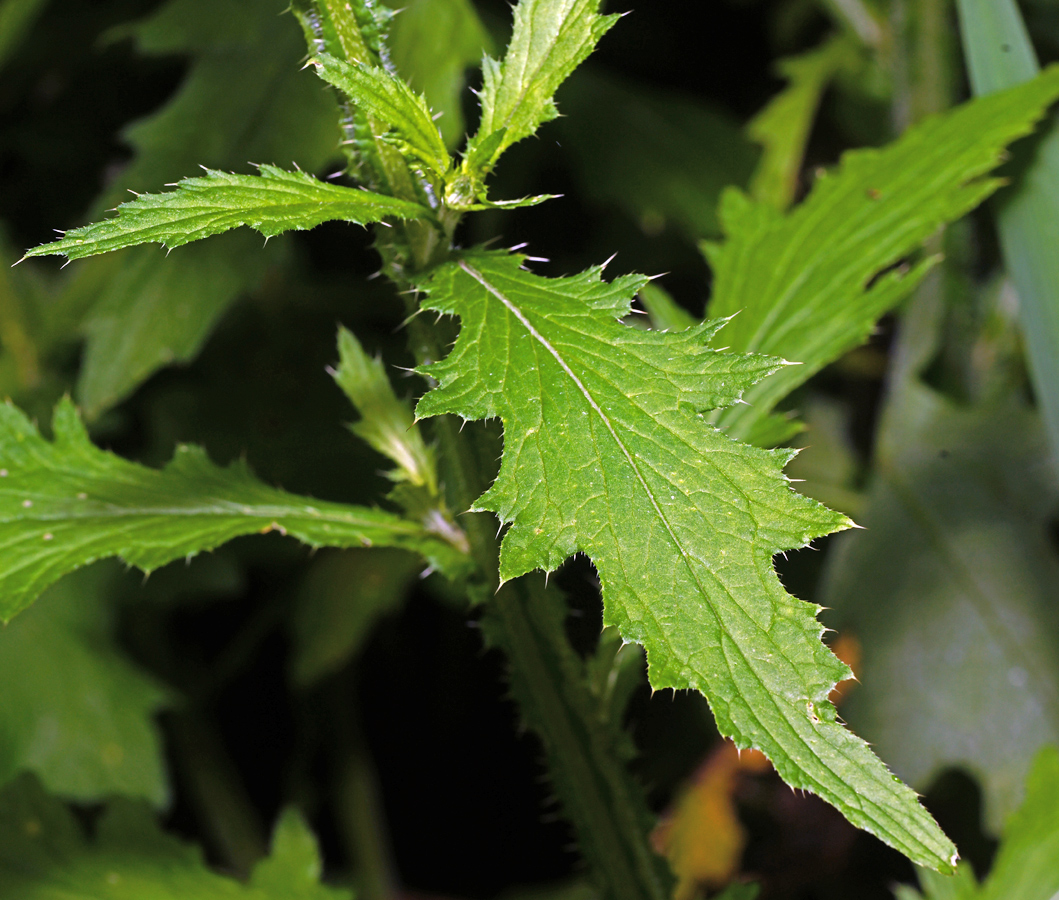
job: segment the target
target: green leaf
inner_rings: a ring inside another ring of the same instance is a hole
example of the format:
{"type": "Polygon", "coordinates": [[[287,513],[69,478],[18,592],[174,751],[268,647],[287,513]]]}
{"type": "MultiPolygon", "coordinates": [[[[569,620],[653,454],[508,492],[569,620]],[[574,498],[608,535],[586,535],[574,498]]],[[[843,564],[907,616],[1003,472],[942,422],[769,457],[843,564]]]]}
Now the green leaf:
{"type": "Polygon", "coordinates": [[[208,870],[198,849],[160,831],[151,813],[141,806],[121,801],[112,803],[98,824],[93,839],[87,841],[74,817],[61,803],[43,792],[34,780],[25,777],[0,794],[0,894],[7,900],[174,900],[178,898],[244,898],[248,900],[352,900],[352,892],[322,886],[318,880],[320,864],[315,842],[300,818],[291,813],[284,814],[277,828],[271,857],[258,865],[248,886],[208,870]]]}
{"type": "Polygon", "coordinates": [[[399,400],[394,393],[381,361],[368,356],[352,333],[342,327],[339,332],[340,365],[333,377],[362,416],[361,420],[351,426],[351,430],[378,452],[396,463],[397,467],[386,474],[399,485],[389,494],[389,499],[401,506],[409,517],[421,522],[426,531],[436,534],[463,552],[469,553],[467,537],[454,520],[440,489],[435,454],[425,444],[408,404],[399,400]]]}
{"type": "MultiPolygon", "coordinates": [[[[96,218],[125,198],[127,188],[138,192],[159,191],[163,186],[206,167],[243,172],[251,159],[315,172],[335,154],[340,135],[336,103],[311,72],[301,71],[305,50],[297,26],[283,13],[287,0],[170,0],[145,20],[113,31],[113,38],[131,36],[140,55],[189,58],[189,71],[177,92],[162,109],[124,129],[123,138],[136,151],[132,161],[93,209],[96,218]]],[[[122,399],[157,368],[194,357],[225,310],[244,291],[253,290],[276,259],[282,240],[263,253],[257,236],[239,233],[185,250],[175,262],[151,248],[130,249],[121,258],[100,258],[77,266],[70,289],[85,300],[79,305],[90,310],[82,328],[87,340],[76,394],[88,419],[122,399]]]]}
{"type": "Polygon", "coordinates": [[[560,97],[565,115],[554,125],[574,167],[574,174],[591,200],[620,208],[651,234],[671,225],[692,240],[720,234],[716,207],[724,186],[747,184],[759,153],[731,116],[671,90],[656,90],[586,67],[564,86],[560,97]]]}
{"type": "Polygon", "coordinates": [[[443,178],[450,165],[449,154],[423,97],[413,92],[403,80],[388,73],[385,69],[361,64],[350,64],[328,54],[317,54],[312,61],[320,78],[343,92],[356,105],[369,115],[395,130],[398,148],[422,161],[438,178],[443,178]]]}
{"type": "MultiPolygon", "coordinates": [[[[929,900],[1053,900],[1059,891],[1059,867],[1054,863],[1059,855],[1059,748],[1051,746],[1040,749],[1025,784],[1025,800],[1007,823],[994,865],[985,882],[979,887],[970,866],[961,864],[955,879],[948,879],[926,872],[919,873],[923,894],[929,900]]],[[[921,895],[906,886],[898,894],[898,900],[919,900],[921,895]]]]}
{"type": "MultiPolygon", "coordinates": [[[[1034,149],[1032,159],[1024,158],[1014,189],[998,198],[996,215],[1004,261],[1019,293],[1019,311],[1026,342],[1029,366],[1036,394],[1047,426],[1054,459],[1059,459],[1059,261],[1055,253],[1054,229],[1059,213],[1059,133],[1053,125],[1034,149]]],[[[961,35],[974,94],[985,95],[1034,78],[1040,68],[1017,6],[1010,0],[959,0],[961,35]]]]}
{"type": "Polygon", "coordinates": [[[292,623],[294,643],[290,666],[292,679],[297,685],[308,686],[337,671],[358,652],[375,624],[382,616],[397,609],[404,600],[414,579],[423,568],[415,554],[386,548],[373,548],[328,554],[315,559],[298,592],[294,605],[292,623]]]}
{"type": "Polygon", "coordinates": [[[1059,867],[1055,864],[1059,855],[1059,749],[1051,746],[1042,749],[1035,760],[1026,783],[1025,801],[1007,823],[1002,844],[991,872],[983,886],[981,900],[1052,900],[1059,891],[1059,867]]]}
{"type": "Polygon", "coordinates": [[[453,147],[463,141],[465,128],[461,95],[465,83],[464,72],[467,67],[477,64],[484,52],[490,50],[492,43],[470,0],[412,0],[405,2],[393,4],[400,9],[392,24],[388,41],[393,62],[399,72],[414,89],[422,91],[430,108],[441,114],[438,125],[447,147],[453,147]]]}
{"type": "Polygon", "coordinates": [[[643,286],[639,291],[639,297],[649,315],[653,329],[663,331],[682,331],[699,324],[698,320],[676,303],[670,295],[656,284],[650,283],[643,286]]]}
{"type": "Polygon", "coordinates": [[[996,829],[1017,803],[1033,755],[1043,743],[1059,742],[1059,621],[1053,596],[1059,565],[1048,537],[1048,523],[1059,500],[1039,419],[1008,397],[1006,403],[964,409],[915,381],[893,398],[887,429],[875,455],[877,472],[862,519],[867,530],[844,536],[829,559],[821,596],[830,626],[857,634],[864,644],[861,683],[842,713],[912,785],[924,786],[943,768],[956,765],[975,773],[983,788],[987,821],[996,829]]]}
{"type": "Polygon", "coordinates": [[[976,100],[943,115],[926,119],[885,149],[847,152],[837,172],[822,175],[807,200],[785,216],[732,190],[722,200],[722,218],[728,238],[722,245],[705,248],[715,277],[710,316],[736,316],[718,339],[732,351],[769,353],[801,364],[781,369],[746,392],[744,404],[711,417],[735,438],[746,437],[777,402],[819,369],[865,339],[880,316],[907,296],[935,261],[928,259],[909,269],[901,267],[879,275],[916,249],[941,226],[965,214],[999,186],[999,180],[979,177],[999,163],[1004,146],[1028,132],[1059,93],[1059,68],[1051,69],[1033,81],[1004,93],[976,100]]]}
{"type": "Polygon", "coordinates": [[[32,26],[47,4],[47,0],[1,0],[0,5],[0,67],[17,50],[22,39],[32,26]]]}
{"type": "Polygon", "coordinates": [[[87,342],[77,383],[77,398],[85,418],[91,420],[119,401],[160,367],[193,358],[230,303],[243,292],[255,291],[267,272],[285,257],[276,241],[263,248],[261,239],[248,231],[238,230],[186,247],[175,260],[150,247],[130,248],[80,264],[64,296],[69,303],[77,292],[87,296],[92,308],[81,328],[87,342]]]}
{"type": "Polygon", "coordinates": [[[437,465],[433,452],[427,448],[408,404],[397,399],[380,359],[369,357],[351,331],[340,327],[338,338],[340,361],[339,368],[333,373],[336,382],[362,416],[361,421],[351,426],[351,430],[378,452],[393,461],[398,467],[389,474],[396,481],[407,481],[413,486],[426,488],[432,496],[438,493],[437,465]]]}
{"type": "Polygon", "coordinates": [[[0,783],[6,783],[21,772],[34,772],[49,791],[82,803],[100,802],[115,794],[143,798],[159,807],[169,799],[160,735],[152,717],[168,702],[167,692],[124,657],[115,644],[105,594],[114,582],[112,569],[96,566],[56,583],[34,606],[0,631],[0,681],[4,686],[4,700],[0,708],[0,783]]]}
{"type": "Polygon", "coordinates": [[[273,833],[271,855],[257,864],[251,874],[250,886],[259,890],[265,897],[289,900],[352,900],[352,891],[321,886],[320,881],[322,867],[317,842],[301,814],[292,807],[282,813],[273,833]]]}
{"type": "Polygon", "coordinates": [[[379,221],[388,216],[415,218],[430,215],[427,209],[413,203],[363,190],[322,182],[302,172],[287,172],[270,165],[261,165],[259,177],[206,170],[206,177],[184,179],[175,186],[176,190],[164,194],[143,195],[118,207],[116,217],[72,230],[60,240],[27,251],[26,256],[65,255],[71,260],[145,243],[157,242],[170,249],[246,224],[269,238],[288,230],[307,230],[326,221],[340,220],[362,224],[379,221]]]}
{"type": "Polygon", "coordinates": [[[211,549],[238,535],[274,530],[291,535],[312,546],[400,546],[420,553],[444,571],[457,567],[464,555],[414,523],[379,510],[308,500],[262,485],[242,463],[222,469],[212,464],[201,449],[183,445],[167,468],[153,471],[92,446],[71,402],[64,399],[57,408],[53,422],[54,442],[45,441],[21,412],[9,403],[0,407],[0,607],[0,619],[9,620],[60,576],[97,559],[116,556],[147,572],[169,561],[211,549]]]}
{"type": "Polygon", "coordinates": [[[763,146],[764,152],[751,180],[750,195],[783,211],[794,199],[798,185],[798,178],[811,127],[824,91],[834,76],[844,69],[853,67],[858,60],[856,44],[849,37],[841,36],[830,39],[822,45],[799,56],[780,60],[777,66],[779,73],[790,82],[747,126],[747,135],[763,146]]]}
{"type": "Polygon", "coordinates": [[[511,145],[534,133],[541,124],[555,118],[558,113],[552,98],[559,86],[592,51],[600,38],[619,19],[617,15],[601,16],[597,13],[601,0],[520,0],[514,11],[514,28],[503,62],[486,57],[483,63],[484,82],[480,95],[482,114],[478,131],[468,145],[466,157],[475,161],[470,176],[477,181],[489,171],[503,152],[511,145]],[[483,156],[479,151],[488,143],[491,151],[483,156]]]}
{"type": "Polygon", "coordinates": [[[709,426],[698,412],[735,403],[743,391],[781,364],[772,358],[718,352],[705,346],[723,322],[707,323],[673,335],[623,326],[631,298],[647,279],[629,275],[605,284],[598,269],[565,279],[543,279],[520,269],[521,257],[480,252],[440,268],[422,283],[428,308],[459,316],[463,327],[449,357],[424,371],[440,383],[418,403],[418,415],[455,414],[474,419],[500,416],[506,435],[499,478],[475,505],[511,524],[501,545],[500,574],[505,581],[535,569],[552,570],[579,550],[594,561],[603,587],[604,621],[647,648],[651,683],[657,688],[694,688],[707,695],[722,733],[765,752],[788,783],[821,795],[854,821],[925,865],[943,869],[953,864],[954,849],[910,791],[890,774],[863,742],[840,725],[827,698],[834,684],[850,674],[822,643],[816,608],[786,594],[773,571],[772,556],[853,523],[790,490],[782,471],[791,454],[740,445],[709,426]]]}

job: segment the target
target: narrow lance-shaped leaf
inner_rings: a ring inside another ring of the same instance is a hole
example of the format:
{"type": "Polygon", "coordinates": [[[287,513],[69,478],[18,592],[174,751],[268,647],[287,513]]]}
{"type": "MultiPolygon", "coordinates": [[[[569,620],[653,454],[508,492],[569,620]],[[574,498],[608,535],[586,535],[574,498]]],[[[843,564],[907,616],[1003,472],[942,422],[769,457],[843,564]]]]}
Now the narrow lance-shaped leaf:
{"type": "Polygon", "coordinates": [[[334,219],[363,224],[380,221],[387,216],[409,219],[431,215],[429,210],[415,203],[366,191],[322,182],[303,172],[289,172],[264,164],[258,176],[240,175],[208,170],[206,176],[186,179],[176,184],[176,190],[163,194],[143,195],[118,207],[118,216],[67,232],[63,239],[31,249],[25,257],[59,254],[76,259],[144,243],[158,242],[170,249],[244,225],[250,226],[269,238],[288,230],[305,230],[334,219]]]}
{"type": "Polygon", "coordinates": [[[387,498],[402,507],[406,515],[421,522],[426,530],[438,535],[463,552],[470,552],[466,535],[455,522],[442,495],[434,452],[425,443],[408,404],[397,398],[380,361],[367,355],[351,331],[341,328],[339,334],[340,367],[333,374],[337,383],[360,413],[362,419],[351,426],[351,431],[397,465],[386,474],[398,484],[387,498]]]}
{"type": "Polygon", "coordinates": [[[732,405],[747,388],[782,364],[774,358],[718,352],[705,345],[723,323],[715,320],[674,335],[636,329],[619,323],[645,279],[630,275],[605,284],[598,269],[567,279],[544,279],[520,269],[521,257],[480,252],[441,267],[423,282],[427,308],[460,316],[463,328],[450,356],[424,370],[440,383],[419,402],[418,415],[455,414],[470,418],[501,417],[506,441],[499,477],[476,504],[511,524],[501,546],[500,575],[507,580],[538,568],[552,571],[574,552],[583,551],[594,561],[603,587],[604,621],[647,648],[650,679],[655,688],[694,688],[707,695],[722,733],[765,752],[790,785],[817,793],[840,809],[854,824],[870,830],[924,866],[951,867],[956,851],[907,787],[892,776],[863,742],[839,724],[827,695],[850,671],[823,646],[816,608],[785,593],[772,566],[772,555],[853,524],[846,518],[792,491],[781,470],[792,454],[740,445],[707,424],[698,411],[732,405]]]}
{"type": "Polygon", "coordinates": [[[323,52],[312,59],[318,74],[325,81],[340,90],[367,114],[394,129],[399,147],[417,158],[437,176],[442,178],[450,166],[450,158],[438,128],[423,97],[415,93],[404,81],[381,68],[362,64],[351,64],[323,52]]]}
{"type": "Polygon", "coordinates": [[[268,487],[254,478],[243,463],[223,469],[212,464],[201,449],[184,445],[164,470],[152,470],[96,448],[90,441],[71,401],[65,400],[58,405],[53,421],[54,441],[46,441],[22,413],[11,404],[0,406],[0,563],[0,619],[7,621],[61,576],[96,559],[115,556],[146,571],[217,546],[236,536],[274,530],[291,535],[312,546],[397,546],[418,552],[444,571],[459,569],[464,555],[417,524],[376,509],[310,500],[268,487]]]}
{"type": "Polygon", "coordinates": [[[421,90],[428,104],[440,117],[437,122],[446,146],[452,148],[465,140],[465,124],[461,106],[467,68],[478,63],[483,53],[490,50],[492,41],[470,0],[402,0],[400,14],[396,16],[389,33],[388,43],[396,69],[415,90],[421,90]]]}
{"type": "Polygon", "coordinates": [[[879,150],[860,150],[846,154],[838,171],[821,176],[808,199],[784,217],[764,203],[754,203],[732,189],[724,195],[721,210],[728,241],[706,248],[715,279],[710,316],[736,316],[718,337],[723,345],[735,351],[769,353],[802,364],[781,369],[746,392],[745,403],[711,417],[734,437],[746,438],[780,399],[826,364],[864,340],[880,315],[906,297],[933,261],[878,275],[918,248],[937,228],[966,214],[1001,184],[999,180],[979,177],[1000,163],[1004,146],[1028,132],[1059,93],[1059,68],[1052,68],[1033,81],[1003,93],[972,101],[950,112],[923,121],[891,145],[879,150]]]}
{"type": "Polygon", "coordinates": [[[776,69],[790,82],[747,126],[747,135],[762,145],[765,150],[751,181],[750,192],[755,199],[769,203],[779,209],[786,209],[794,199],[809,133],[824,91],[833,77],[844,67],[851,67],[856,60],[856,47],[849,37],[839,36],[799,56],[780,60],[776,69]]]}
{"type": "Polygon", "coordinates": [[[601,16],[598,12],[601,0],[520,0],[514,12],[513,33],[502,63],[486,57],[483,64],[484,83],[480,95],[482,114],[479,130],[468,146],[466,159],[474,179],[488,171],[506,148],[534,133],[541,124],[555,118],[558,113],[552,98],[559,86],[591,52],[599,39],[618,19],[617,15],[601,16]]]}
{"type": "MultiPolygon", "coordinates": [[[[997,222],[1004,259],[1019,293],[1019,311],[1026,340],[1029,369],[1048,431],[1053,457],[1059,461],[1059,257],[1055,252],[1059,231],[1059,131],[1053,126],[1037,148],[1014,188],[997,207],[997,222]]],[[[985,95],[1033,78],[1039,70],[1036,56],[1017,6],[1010,0],[959,0],[961,35],[974,94],[985,95]]]]}

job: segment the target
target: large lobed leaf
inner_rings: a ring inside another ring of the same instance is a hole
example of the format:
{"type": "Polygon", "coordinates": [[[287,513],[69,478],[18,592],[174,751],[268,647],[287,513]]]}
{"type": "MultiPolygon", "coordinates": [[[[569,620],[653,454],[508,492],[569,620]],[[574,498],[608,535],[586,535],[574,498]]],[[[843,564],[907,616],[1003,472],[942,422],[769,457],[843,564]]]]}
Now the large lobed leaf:
{"type": "Polygon", "coordinates": [[[460,316],[463,328],[450,356],[424,370],[440,383],[417,406],[419,416],[450,413],[473,418],[501,417],[506,443],[499,477],[476,504],[511,524],[501,546],[500,577],[510,579],[535,569],[553,570],[574,552],[583,551],[594,561],[603,587],[604,621],[647,648],[651,683],[657,688],[695,688],[708,697],[721,731],[742,746],[763,749],[789,784],[821,795],[857,825],[873,832],[915,860],[937,869],[951,866],[956,852],[909,789],[892,776],[861,740],[839,725],[827,695],[850,671],[823,646],[816,608],[786,594],[771,564],[774,554],[851,525],[849,519],[791,491],[781,470],[792,454],[738,444],[705,422],[699,411],[727,406],[782,363],[772,358],[714,351],[706,346],[723,322],[705,323],[674,335],[622,326],[632,296],[646,279],[630,275],[605,284],[598,268],[568,279],[544,279],[522,270],[517,256],[477,251],[440,268],[423,281],[427,308],[460,316]]]}
{"type": "Polygon", "coordinates": [[[288,172],[270,165],[261,165],[259,177],[206,170],[206,176],[181,180],[172,192],[144,195],[119,206],[115,217],[72,230],[60,240],[28,250],[26,256],[65,255],[72,260],[140,244],[158,242],[170,249],[241,226],[250,226],[269,238],[288,230],[304,230],[334,219],[363,224],[380,221],[385,217],[414,218],[429,215],[429,211],[415,203],[354,188],[325,183],[303,172],[288,172]]]}
{"type": "Polygon", "coordinates": [[[162,833],[149,810],[126,801],[113,802],[100,819],[91,840],[86,840],[76,819],[61,803],[43,793],[33,779],[25,778],[0,793],[0,895],[9,900],[207,900],[352,900],[351,891],[324,886],[319,880],[321,866],[316,841],[303,820],[293,809],[283,814],[275,828],[271,855],[257,864],[247,885],[208,870],[198,848],[162,833]]]}
{"type": "Polygon", "coordinates": [[[7,621],[60,576],[97,559],[116,556],[145,571],[216,546],[239,535],[277,530],[313,546],[394,546],[416,551],[444,570],[458,564],[464,555],[417,524],[377,509],[314,501],[268,487],[255,479],[243,463],[220,469],[198,447],[182,446],[165,470],[152,470],[96,448],[89,440],[72,403],[64,399],[57,408],[53,422],[54,442],[46,441],[20,411],[11,404],[0,406],[0,555],[0,619],[7,621]]]}
{"type": "Polygon", "coordinates": [[[487,171],[507,147],[533,134],[541,124],[559,115],[552,98],[559,86],[592,51],[599,39],[618,19],[617,15],[599,16],[600,0],[521,0],[515,8],[512,36],[502,63],[485,56],[483,64],[484,83],[480,95],[482,114],[478,132],[468,145],[467,158],[473,168],[487,171]]]}
{"type": "Polygon", "coordinates": [[[901,268],[878,275],[914,251],[943,224],[965,215],[1003,182],[979,177],[1000,163],[1004,146],[1028,132],[1059,93],[1059,68],[1051,68],[1035,80],[1005,92],[974,100],[948,113],[927,119],[886,148],[849,152],[836,172],[821,175],[808,199],[784,217],[765,202],[753,202],[734,189],[725,194],[720,211],[728,241],[706,248],[715,279],[710,316],[737,316],[718,338],[731,350],[773,354],[802,364],[783,368],[748,391],[743,404],[712,417],[734,437],[747,438],[778,401],[826,364],[864,340],[880,315],[905,297],[931,265],[931,259],[906,271],[901,268]]]}

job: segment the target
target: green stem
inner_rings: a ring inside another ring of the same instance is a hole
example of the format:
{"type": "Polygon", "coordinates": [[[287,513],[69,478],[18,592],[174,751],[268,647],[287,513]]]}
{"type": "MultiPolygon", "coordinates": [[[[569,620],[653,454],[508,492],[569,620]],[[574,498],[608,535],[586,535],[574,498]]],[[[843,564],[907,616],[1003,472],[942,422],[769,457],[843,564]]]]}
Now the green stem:
{"type": "Polygon", "coordinates": [[[481,623],[488,643],[503,649],[509,661],[511,689],[526,723],[542,740],[552,782],[564,810],[575,830],[593,881],[607,900],[667,900],[673,881],[666,862],[655,854],[646,839],[653,821],[640,789],[623,763],[620,711],[616,721],[603,714],[599,698],[589,690],[583,663],[567,640],[563,626],[567,606],[559,594],[545,588],[539,576],[528,576],[506,584],[488,606],[481,623]]]}
{"type": "Polygon", "coordinates": [[[220,738],[200,714],[192,710],[184,710],[167,716],[176,761],[186,786],[187,795],[205,834],[213,848],[223,861],[223,867],[238,877],[247,878],[255,863],[265,856],[267,849],[265,832],[258,813],[246,792],[237,769],[224,748],[220,738]]]}
{"type": "Polygon", "coordinates": [[[335,787],[337,824],[353,863],[360,900],[390,900],[397,896],[396,881],[391,861],[392,857],[386,836],[388,832],[379,795],[377,775],[360,724],[353,678],[336,681],[332,695],[332,717],[338,734],[335,743],[335,787]]]}

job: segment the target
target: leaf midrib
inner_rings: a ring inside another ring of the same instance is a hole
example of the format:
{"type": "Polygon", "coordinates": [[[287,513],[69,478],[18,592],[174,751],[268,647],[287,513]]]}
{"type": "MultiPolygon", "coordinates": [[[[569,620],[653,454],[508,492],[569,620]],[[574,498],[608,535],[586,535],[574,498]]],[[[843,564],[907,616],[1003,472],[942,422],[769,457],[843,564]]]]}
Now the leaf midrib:
{"type": "MultiPolygon", "coordinates": [[[[480,272],[462,259],[458,265],[507,309],[552,357],[573,382],[603,423],[628,462],[642,488],[665,527],[687,570],[713,615],[718,627],[741,657],[744,669],[766,693],[773,710],[786,725],[790,733],[825,772],[833,774],[830,766],[800,731],[798,724],[805,725],[806,717],[796,716],[793,706],[779,703],[756,671],[755,667],[736,639],[726,628],[673,528],[637,465],[634,457],[619,436],[614,426],[592,394],[554,346],[536,328],[518,306],[480,272]]],[[[891,822],[889,832],[894,840],[903,830],[912,835],[908,827],[902,824],[894,810],[870,797],[857,794],[845,801],[860,806],[863,816],[880,824],[884,821],[891,822]],[[863,810],[868,804],[876,811],[871,815],[863,810]]],[[[828,738],[830,723],[821,721],[822,728],[812,728],[813,732],[831,751],[851,765],[856,766],[858,761],[848,756],[843,747],[828,738]]],[[[758,711],[747,702],[747,711],[778,748],[783,748],[787,742],[777,737],[758,711]]],[[[929,855],[937,855],[917,836],[908,845],[911,850],[915,844],[929,855]]],[[[799,763],[803,775],[822,787],[825,783],[799,763]]],[[[772,642],[777,652],[797,671],[799,666],[784,654],[782,648],[772,642]]],[[[836,796],[840,793],[834,785],[828,785],[826,792],[836,796]]]]}

